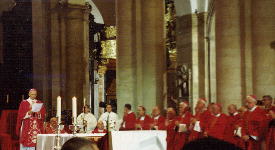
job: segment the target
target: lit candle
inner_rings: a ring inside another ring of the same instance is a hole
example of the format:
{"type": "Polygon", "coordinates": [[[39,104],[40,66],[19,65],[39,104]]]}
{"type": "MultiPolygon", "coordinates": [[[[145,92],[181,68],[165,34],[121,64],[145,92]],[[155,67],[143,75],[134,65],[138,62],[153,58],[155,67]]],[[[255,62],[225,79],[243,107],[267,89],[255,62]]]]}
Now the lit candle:
{"type": "Polygon", "coordinates": [[[62,123],[61,122],[61,98],[59,95],[57,98],[57,109],[56,116],[58,119],[58,124],[62,123]]]}
{"type": "Polygon", "coordinates": [[[73,119],[74,123],[75,124],[76,124],[77,112],[77,99],[78,98],[74,97],[72,99],[72,116],[74,120],[73,119]]]}
{"type": "Polygon", "coordinates": [[[9,94],[7,94],[7,105],[9,102],[9,94]]]}
{"type": "Polygon", "coordinates": [[[86,104],[86,98],[84,98],[83,101],[83,106],[87,105],[86,104]]]}

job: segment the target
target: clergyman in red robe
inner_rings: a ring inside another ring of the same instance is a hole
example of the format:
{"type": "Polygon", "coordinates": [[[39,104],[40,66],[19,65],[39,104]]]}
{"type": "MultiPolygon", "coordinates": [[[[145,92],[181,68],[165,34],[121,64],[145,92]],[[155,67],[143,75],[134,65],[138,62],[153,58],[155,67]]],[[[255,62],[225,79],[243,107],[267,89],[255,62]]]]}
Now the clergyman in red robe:
{"type": "Polygon", "coordinates": [[[138,118],[136,120],[136,129],[139,130],[150,130],[151,124],[152,124],[152,120],[150,116],[146,114],[146,110],[144,106],[138,106],[138,118]]]}
{"type": "Polygon", "coordinates": [[[29,97],[27,100],[23,100],[20,104],[18,113],[16,129],[16,134],[19,135],[20,139],[19,138],[20,145],[20,149],[23,150],[35,150],[36,142],[37,138],[37,134],[39,134],[43,133],[43,124],[45,116],[45,108],[43,104],[40,110],[36,106],[44,103],[40,102],[42,101],[36,100],[37,95],[37,91],[35,89],[31,89],[29,92],[29,97]],[[33,108],[37,108],[38,109],[33,109],[33,108]]]}
{"type": "Polygon", "coordinates": [[[159,106],[158,108],[157,106],[153,108],[152,111],[152,122],[151,129],[154,130],[164,130],[166,129],[165,124],[165,117],[161,116],[159,106]]]}
{"type": "Polygon", "coordinates": [[[188,142],[189,130],[188,130],[190,125],[190,121],[192,117],[192,115],[189,111],[189,106],[188,102],[181,102],[179,105],[179,114],[181,114],[177,117],[177,121],[175,123],[177,127],[176,126],[176,130],[174,142],[174,150],[181,150],[186,143],[188,142]]]}
{"type": "Polygon", "coordinates": [[[125,104],[124,109],[124,113],[122,125],[121,124],[120,130],[135,130],[136,117],[135,113],[131,111],[131,105],[129,104],[125,104]]]}
{"type": "Polygon", "coordinates": [[[193,118],[191,119],[190,126],[190,130],[189,141],[192,141],[203,137],[203,132],[205,128],[205,127],[208,123],[208,121],[212,114],[211,113],[211,108],[212,104],[209,104],[207,109],[206,106],[207,100],[203,98],[199,98],[196,105],[195,110],[195,114],[193,118]]]}
{"type": "Polygon", "coordinates": [[[244,129],[242,129],[242,139],[245,141],[246,145],[246,150],[260,150],[261,148],[261,141],[263,138],[263,130],[268,127],[264,125],[266,125],[266,120],[265,111],[257,106],[256,105],[257,101],[255,96],[251,95],[246,97],[246,105],[248,109],[248,110],[244,115],[244,129]]]}
{"type": "MultiPolygon", "coordinates": [[[[44,134],[57,134],[58,130],[58,118],[54,117],[53,116],[50,120],[50,122],[46,124],[44,134]]],[[[66,133],[65,128],[64,130],[64,125],[63,128],[62,128],[60,133],[66,133]]]]}
{"type": "Polygon", "coordinates": [[[176,124],[175,126],[176,118],[176,113],[174,108],[170,107],[168,108],[167,109],[167,115],[165,123],[166,127],[167,135],[167,150],[173,150],[174,148],[174,142],[175,134],[176,134],[175,130],[176,124]]]}
{"type": "Polygon", "coordinates": [[[237,129],[237,124],[240,119],[241,119],[241,115],[238,113],[237,106],[233,104],[232,104],[228,106],[228,112],[229,116],[228,117],[228,121],[229,125],[227,126],[226,133],[226,139],[224,139],[230,143],[237,145],[238,138],[235,136],[235,132],[237,129]]]}
{"type": "Polygon", "coordinates": [[[224,140],[226,139],[225,135],[228,124],[228,116],[222,113],[221,114],[222,107],[221,109],[221,105],[217,104],[215,104],[212,106],[213,112],[213,114],[209,120],[209,121],[205,128],[204,135],[205,136],[213,137],[217,139],[224,140]]]}

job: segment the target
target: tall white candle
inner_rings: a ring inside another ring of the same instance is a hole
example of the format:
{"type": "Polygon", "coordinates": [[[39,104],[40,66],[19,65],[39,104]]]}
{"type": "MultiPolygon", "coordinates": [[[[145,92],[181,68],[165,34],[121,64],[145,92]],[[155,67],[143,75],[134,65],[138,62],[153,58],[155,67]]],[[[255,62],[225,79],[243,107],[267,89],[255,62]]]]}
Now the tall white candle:
{"type": "Polygon", "coordinates": [[[83,106],[87,105],[86,104],[86,98],[84,98],[83,101],[83,106]]]}
{"type": "Polygon", "coordinates": [[[22,100],[24,100],[24,95],[22,95],[22,100]]]}
{"type": "Polygon", "coordinates": [[[72,117],[74,118],[74,122],[76,125],[77,111],[77,99],[78,98],[74,97],[72,99],[72,117]]]}
{"type": "Polygon", "coordinates": [[[7,94],[7,105],[9,102],[9,94],[7,94]]]}
{"type": "Polygon", "coordinates": [[[57,98],[57,108],[56,117],[58,118],[58,122],[60,125],[61,121],[61,98],[59,95],[57,98]]]}

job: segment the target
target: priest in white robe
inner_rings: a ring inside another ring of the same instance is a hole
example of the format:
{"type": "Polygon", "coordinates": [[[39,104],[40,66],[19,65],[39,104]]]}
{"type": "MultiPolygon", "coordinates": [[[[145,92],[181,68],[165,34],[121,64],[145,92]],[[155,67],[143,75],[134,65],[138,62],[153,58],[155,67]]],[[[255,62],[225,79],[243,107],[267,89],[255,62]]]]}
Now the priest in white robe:
{"type": "Polygon", "coordinates": [[[108,131],[115,131],[119,129],[120,123],[121,122],[118,118],[118,115],[116,113],[112,112],[112,107],[109,103],[106,107],[106,112],[101,115],[99,119],[100,122],[101,120],[104,124],[105,129],[108,129],[108,131]]]}
{"type": "Polygon", "coordinates": [[[97,124],[97,120],[94,115],[90,112],[90,109],[88,105],[85,105],[83,108],[83,113],[80,114],[77,118],[77,124],[80,125],[80,132],[83,133],[92,133],[92,131],[96,128],[97,124]]]}

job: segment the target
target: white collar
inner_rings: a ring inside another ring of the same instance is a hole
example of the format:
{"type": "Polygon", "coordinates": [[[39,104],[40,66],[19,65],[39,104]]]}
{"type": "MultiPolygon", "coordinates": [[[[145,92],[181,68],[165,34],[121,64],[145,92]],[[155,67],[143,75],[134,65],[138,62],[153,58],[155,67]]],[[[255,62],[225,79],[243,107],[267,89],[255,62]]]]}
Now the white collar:
{"type": "Polygon", "coordinates": [[[220,113],[214,116],[219,117],[220,117],[221,114],[220,113]]]}
{"type": "Polygon", "coordinates": [[[27,101],[31,104],[36,103],[38,101],[35,99],[28,98],[27,101]]]}
{"type": "Polygon", "coordinates": [[[102,130],[98,129],[98,132],[103,132],[105,130],[102,130]]]}
{"type": "Polygon", "coordinates": [[[159,114],[158,116],[154,117],[155,120],[158,120],[160,116],[159,114]]]}
{"type": "Polygon", "coordinates": [[[253,108],[248,111],[253,112],[257,107],[258,106],[254,106],[253,108]]]}
{"type": "Polygon", "coordinates": [[[236,112],[232,114],[234,115],[232,116],[236,116],[238,113],[238,112],[236,112]]]}
{"type": "Polygon", "coordinates": [[[129,111],[128,114],[132,113],[132,111],[129,111]]]}

